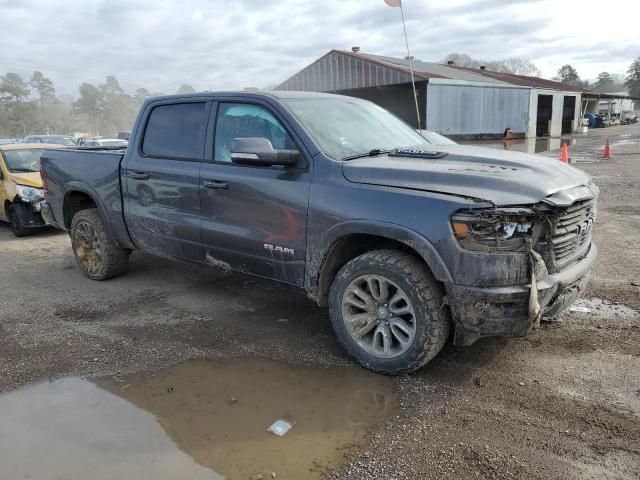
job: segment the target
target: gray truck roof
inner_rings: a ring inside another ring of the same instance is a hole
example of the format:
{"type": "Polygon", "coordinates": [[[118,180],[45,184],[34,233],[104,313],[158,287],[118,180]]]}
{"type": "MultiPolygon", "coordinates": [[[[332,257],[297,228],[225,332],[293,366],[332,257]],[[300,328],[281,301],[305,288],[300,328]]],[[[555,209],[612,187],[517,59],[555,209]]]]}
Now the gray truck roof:
{"type": "Polygon", "coordinates": [[[148,98],[148,101],[176,99],[183,98],[230,97],[263,98],[292,99],[309,98],[307,99],[330,98],[344,98],[344,96],[335,94],[315,92],[295,91],[269,91],[257,90],[246,91],[211,91],[182,94],[174,94],[148,98]]]}

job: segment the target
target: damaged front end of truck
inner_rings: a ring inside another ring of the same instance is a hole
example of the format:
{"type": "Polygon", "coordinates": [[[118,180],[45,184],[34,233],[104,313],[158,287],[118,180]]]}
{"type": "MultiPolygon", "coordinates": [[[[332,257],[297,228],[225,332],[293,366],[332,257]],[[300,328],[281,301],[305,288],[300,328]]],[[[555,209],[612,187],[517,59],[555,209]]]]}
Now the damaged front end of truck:
{"type": "Polygon", "coordinates": [[[451,217],[451,229],[468,263],[469,254],[475,255],[488,271],[486,278],[504,278],[504,285],[484,285],[482,272],[476,272],[476,281],[470,284],[446,283],[447,299],[456,326],[454,341],[455,345],[470,345],[482,337],[495,335],[524,336],[539,326],[541,318],[555,316],[573,303],[585,289],[590,269],[598,251],[591,240],[592,228],[596,218],[597,187],[591,184],[553,195],[531,206],[499,207],[467,209],[457,212],[451,217]]]}

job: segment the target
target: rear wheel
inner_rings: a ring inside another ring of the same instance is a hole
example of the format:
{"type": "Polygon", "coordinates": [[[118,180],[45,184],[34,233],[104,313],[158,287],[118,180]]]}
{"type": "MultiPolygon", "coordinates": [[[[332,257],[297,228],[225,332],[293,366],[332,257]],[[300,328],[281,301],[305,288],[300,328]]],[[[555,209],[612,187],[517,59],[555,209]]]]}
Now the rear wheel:
{"type": "Polygon", "coordinates": [[[379,250],[364,254],[350,261],[336,275],[330,290],[329,307],[332,324],[338,338],[349,354],[365,367],[386,374],[402,374],[418,369],[432,359],[444,346],[450,331],[449,311],[442,306],[444,293],[440,284],[436,281],[423,263],[409,254],[394,250],[379,250]]]}
{"type": "Polygon", "coordinates": [[[78,263],[87,277],[94,280],[105,280],[120,275],[126,271],[128,267],[129,251],[118,247],[115,242],[110,236],[96,208],[78,211],[73,218],[70,231],[73,251],[78,263]]]}
{"type": "Polygon", "coordinates": [[[19,203],[15,203],[9,207],[8,212],[7,211],[10,224],[13,234],[17,237],[22,237],[30,235],[31,231],[26,225],[25,219],[26,217],[25,207],[19,203]]]}

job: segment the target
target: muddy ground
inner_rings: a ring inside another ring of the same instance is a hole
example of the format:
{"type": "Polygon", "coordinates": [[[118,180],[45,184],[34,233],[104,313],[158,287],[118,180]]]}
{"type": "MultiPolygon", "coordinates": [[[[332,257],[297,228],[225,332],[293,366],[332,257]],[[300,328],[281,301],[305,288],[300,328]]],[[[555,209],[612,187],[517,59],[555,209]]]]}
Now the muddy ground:
{"type": "MultiPolygon", "coordinates": [[[[591,313],[568,313],[523,339],[486,339],[464,349],[448,345],[436,359],[416,374],[394,379],[396,411],[343,455],[342,461],[324,473],[330,478],[412,479],[416,478],[631,479],[640,478],[640,161],[640,125],[599,130],[579,142],[570,153],[602,189],[594,237],[601,252],[585,299],[580,301],[591,313]],[[613,140],[614,160],[596,161],[606,135],[613,140]]],[[[134,254],[128,275],[102,283],[87,281],[76,265],[66,235],[51,230],[26,239],[15,239],[6,225],[0,223],[0,390],[4,393],[26,385],[63,376],[96,377],[150,372],[194,358],[226,359],[245,358],[326,369],[358,369],[339,348],[332,333],[325,310],[315,307],[301,294],[261,280],[134,254]]]]}

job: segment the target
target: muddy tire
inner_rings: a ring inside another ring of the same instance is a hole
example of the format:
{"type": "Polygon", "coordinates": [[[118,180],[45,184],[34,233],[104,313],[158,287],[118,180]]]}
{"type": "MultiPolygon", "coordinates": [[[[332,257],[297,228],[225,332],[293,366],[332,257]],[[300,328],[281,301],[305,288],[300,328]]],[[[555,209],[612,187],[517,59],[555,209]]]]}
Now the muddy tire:
{"type": "Polygon", "coordinates": [[[18,203],[17,203],[10,206],[8,210],[8,217],[13,234],[17,237],[24,237],[29,235],[33,232],[26,226],[26,213],[24,210],[24,206],[18,203]]]}
{"type": "Polygon", "coordinates": [[[339,341],[350,355],[366,368],[381,373],[393,375],[411,372],[423,366],[438,354],[446,342],[450,332],[450,312],[443,304],[444,292],[440,283],[436,281],[424,263],[409,254],[394,250],[378,250],[366,253],[350,261],[338,272],[331,286],[329,296],[329,308],[332,325],[339,341]]]}
{"type": "Polygon", "coordinates": [[[87,277],[93,280],[105,280],[122,274],[128,269],[129,251],[118,247],[109,234],[99,214],[97,209],[85,209],[75,214],[72,220],[70,233],[72,246],[76,260],[87,277]]]}

